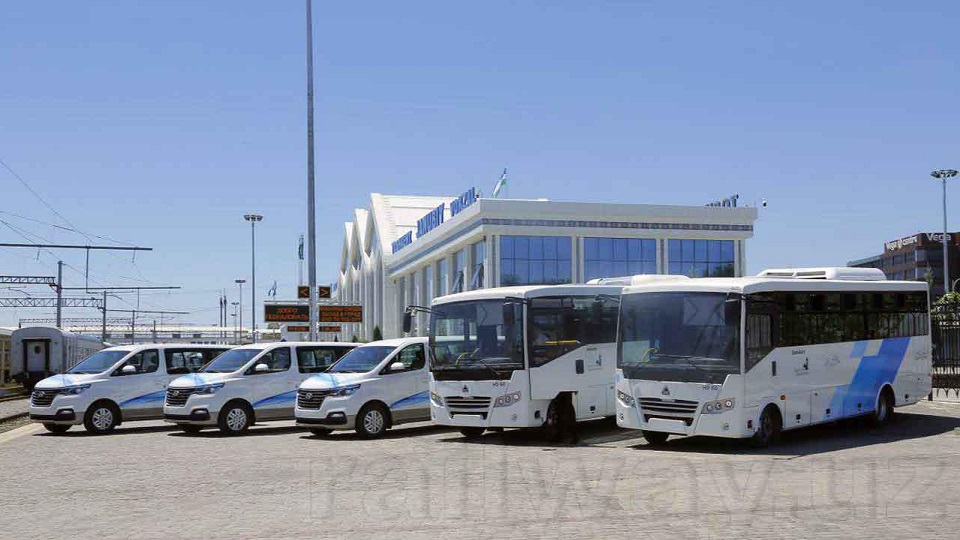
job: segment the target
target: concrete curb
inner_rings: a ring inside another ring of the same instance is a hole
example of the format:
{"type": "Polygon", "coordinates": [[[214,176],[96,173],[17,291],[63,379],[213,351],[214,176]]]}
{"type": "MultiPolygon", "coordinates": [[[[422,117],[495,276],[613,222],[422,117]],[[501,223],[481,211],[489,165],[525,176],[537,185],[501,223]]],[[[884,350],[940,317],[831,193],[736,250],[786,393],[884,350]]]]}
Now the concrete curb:
{"type": "Polygon", "coordinates": [[[0,417],[0,423],[2,423],[23,418],[24,418],[29,416],[29,412],[19,413],[3,417],[0,417]]]}

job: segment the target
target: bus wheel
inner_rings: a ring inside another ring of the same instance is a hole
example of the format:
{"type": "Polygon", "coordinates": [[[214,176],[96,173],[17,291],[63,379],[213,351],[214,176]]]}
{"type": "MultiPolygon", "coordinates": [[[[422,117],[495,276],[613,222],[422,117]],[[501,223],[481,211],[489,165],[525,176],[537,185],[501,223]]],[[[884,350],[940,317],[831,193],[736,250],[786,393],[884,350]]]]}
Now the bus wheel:
{"type": "Polygon", "coordinates": [[[547,439],[551,442],[563,442],[565,438],[569,439],[571,443],[576,443],[578,439],[576,432],[576,414],[568,394],[561,394],[554,399],[549,405],[543,426],[547,439]]]}
{"type": "Polygon", "coordinates": [[[658,446],[663,444],[668,440],[669,434],[665,432],[659,432],[646,430],[642,430],[641,434],[648,444],[654,446],[658,446]]]}
{"type": "Polygon", "coordinates": [[[52,433],[61,434],[67,432],[71,427],[71,425],[67,424],[44,423],[43,425],[46,430],[52,433]]]}
{"type": "Polygon", "coordinates": [[[485,428],[479,427],[464,427],[459,429],[464,438],[471,440],[477,439],[481,437],[485,431],[485,428]]]}
{"type": "Polygon", "coordinates": [[[764,448],[776,442],[782,430],[782,423],[779,411],[774,405],[768,405],[763,411],[759,420],[758,428],[751,441],[754,447],[759,448],[764,448]]]}
{"type": "Polygon", "coordinates": [[[868,418],[869,425],[873,427],[881,427],[887,425],[891,420],[894,413],[894,398],[892,392],[888,387],[884,387],[879,396],[875,411],[868,418]]]}

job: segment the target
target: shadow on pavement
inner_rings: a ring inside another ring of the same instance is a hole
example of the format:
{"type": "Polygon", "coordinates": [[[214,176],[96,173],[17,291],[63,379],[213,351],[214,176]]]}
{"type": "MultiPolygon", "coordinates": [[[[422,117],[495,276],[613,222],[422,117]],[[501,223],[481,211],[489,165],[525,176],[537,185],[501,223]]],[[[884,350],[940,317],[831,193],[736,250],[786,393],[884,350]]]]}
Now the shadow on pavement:
{"type": "Polygon", "coordinates": [[[950,432],[960,427],[960,418],[922,413],[897,412],[889,425],[879,428],[867,427],[863,419],[851,419],[784,432],[779,442],[767,448],[751,448],[748,440],[729,439],[693,436],[672,438],[662,445],[654,446],[644,443],[632,446],[633,449],[648,451],[689,452],[711,454],[736,454],[799,457],[935,436],[950,432]]]}
{"type": "Polygon", "coordinates": [[[243,435],[226,435],[222,433],[216,428],[205,429],[197,433],[189,433],[177,430],[168,435],[172,437],[221,438],[266,436],[284,435],[294,433],[302,432],[303,428],[293,425],[271,426],[268,424],[257,424],[248,429],[243,435]]]}
{"type": "Polygon", "coordinates": [[[611,417],[598,420],[579,422],[577,426],[580,441],[574,444],[553,442],[548,439],[546,433],[539,428],[506,429],[501,431],[487,431],[480,438],[468,439],[459,435],[450,438],[440,439],[441,442],[450,443],[475,444],[494,444],[510,446],[533,447],[541,447],[548,451],[559,448],[582,447],[601,447],[607,444],[627,440],[639,439],[640,435],[639,431],[622,429],[616,426],[615,417],[611,417]]]}
{"type": "Polygon", "coordinates": [[[51,437],[103,437],[154,433],[171,431],[177,428],[172,425],[148,425],[127,427],[122,424],[107,434],[93,434],[86,431],[82,425],[72,426],[70,430],[61,434],[52,433],[44,430],[32,436],[51,437]]]}
{"type": "MultiPolygon", "coordinates": [[[[430,424],[407,425],[403,425],[396,428],[392,428],[376,440],[386,440],[429,435],[452,431],[453,427],[430,424]]],[[[329,435],[321,436],[317,436],[307,432],[300,438],[310,440],[367,440],[362,437],[352,430],[342,430],[340,431],[335,431],[329,435]]]]}

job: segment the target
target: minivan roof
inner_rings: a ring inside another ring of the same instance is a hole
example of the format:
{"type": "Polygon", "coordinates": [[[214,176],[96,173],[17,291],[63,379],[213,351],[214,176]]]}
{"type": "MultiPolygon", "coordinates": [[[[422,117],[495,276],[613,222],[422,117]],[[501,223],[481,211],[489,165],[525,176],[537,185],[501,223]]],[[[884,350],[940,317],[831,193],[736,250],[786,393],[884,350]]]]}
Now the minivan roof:
{"type": "Polygon", "coordinates": [[[360,343],[348,342],[335,342],[325,341],[321,342],[297,341],[282,341],[278,342],[263,342],[232,347],[238,349],[254,349],[259,350],[276,346],[350,346],[354,347],[362,345],[360,343]]]}
{"type": "Polygon", "coordinates": [[[133,351],[154,348],[199,348],[222,349],[230,349],[235,347],[231,345],[203,344],[177,343],[144,343],[142,344],[130,344],[106,347],[105,349],[120,351],[133,351]]]}

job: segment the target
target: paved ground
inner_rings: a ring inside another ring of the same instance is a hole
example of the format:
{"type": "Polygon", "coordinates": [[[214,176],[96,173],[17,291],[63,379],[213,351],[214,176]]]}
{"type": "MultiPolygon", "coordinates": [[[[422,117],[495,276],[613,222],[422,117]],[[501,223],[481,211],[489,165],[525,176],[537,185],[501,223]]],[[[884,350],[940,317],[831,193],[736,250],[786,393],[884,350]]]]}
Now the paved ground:
{"type": "Polygon", "coordinates": [[[561,448],[542,443],[535,433],[519,431],[488,435],[478,442],[465,442],[458,433],[427,425],[398,428],[385,440],[363,441],[348,433],[317,439],[285,423],[257,426],[244,438],[224,438],[212,433],[188,437],[157,422],[124,425],[114,436],[94,437],[77,430],[56,437],[32,426],[0,434],[0,530],[6,538],[284,538],[426,538],[438,536],[524,538],[616,537],[689,539],[770,538],[956,538],[960,522],[960,403],[927,402],[901,410],[894,425],[878,432],[850,424],[816,428],[786,436],[781,446],[757,452],[723,441],[694,438],[671,440],[664,449],[652,450],[634,433],[621,431],[606,422],[586,427],[585,445],[561,448]]]}
{"type": "Polygon", "coordinates": [[[28,401],[27,397],[22,399],[18,399],[5,401],[0,401],[0,420],[16,414],[25,413],[28,411],[28,401]]]}

